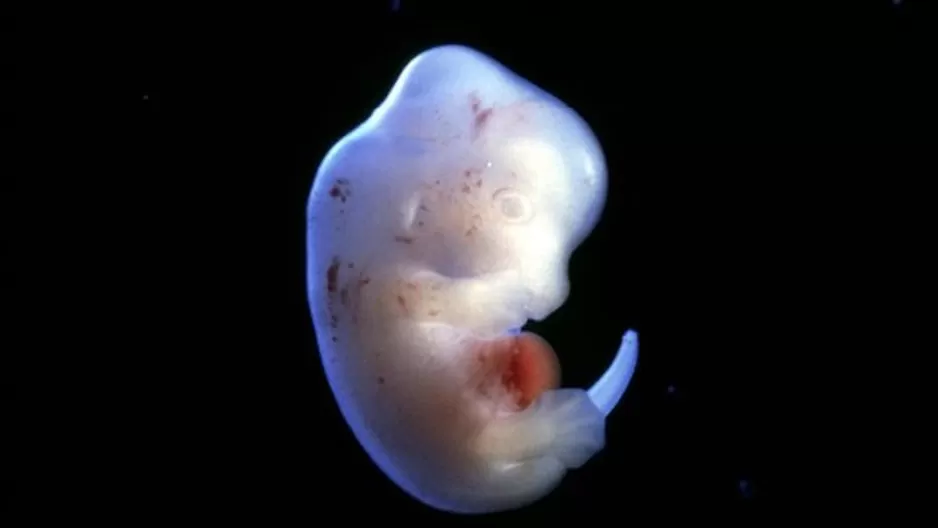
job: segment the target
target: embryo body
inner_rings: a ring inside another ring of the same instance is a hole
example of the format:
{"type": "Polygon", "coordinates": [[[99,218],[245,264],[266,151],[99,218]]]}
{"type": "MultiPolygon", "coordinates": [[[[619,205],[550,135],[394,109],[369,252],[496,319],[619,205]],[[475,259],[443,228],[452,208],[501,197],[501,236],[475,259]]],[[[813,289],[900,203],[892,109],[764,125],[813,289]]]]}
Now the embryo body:
{"type": "Polygon", "coordinates": [[[567,266],[571,253],[596,224],[606,193],[605,165],[599,144],[581,118],[565,105],[488,58],[468,48],[449,46],[426,51],[409,64],[385,101],[367,121],[332,147],[317,173],[308,208],[308,279],[310,304],[326,375],[345,419],[368,454],[387,475],[411,495],[436,508],[465,513],[499,511],[532,502],[554,487],[568,468],[578,467],[603,446],[605,414],[582,389],[559,389],[559,362],[545,340],[519,329],[529,320],[542,320],[564,303],[568,293],[567,266]]]}

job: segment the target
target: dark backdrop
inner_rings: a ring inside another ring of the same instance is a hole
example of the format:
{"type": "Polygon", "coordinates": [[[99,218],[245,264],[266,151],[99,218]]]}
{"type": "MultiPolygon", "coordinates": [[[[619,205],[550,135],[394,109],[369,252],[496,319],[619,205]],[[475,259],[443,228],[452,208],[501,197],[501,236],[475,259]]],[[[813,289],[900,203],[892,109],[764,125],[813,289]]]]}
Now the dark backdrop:
{"type": "Polygon", "coordinates": [[[49,276],[69,285],[69,295],[37,297],[39,304],[80,318],[69,338],[91,348],[62,363],[90,371],[76,390],[56,403],[76,420],[63,428],[65,478],[59,482],[80,511],[123,518],[129,525],[148,518],[315,524],[380,521],[453,521],[407,498],[373,466],[342,421],[323,376],[304,294],[304,206],[317,165],[329,147],[377,106],[409,58],[431,46],[455,42],[478,48],[571,105],[594,128],[608,158],[610,193],[601,223],[572,258],[570,301],[536,329],[559,350],[566,385],[587,386],[605,369],[626,327],[639,329],[642,345],[638,369],[624,401],[609,419],[607,448],[535,506],[496,518],[635,522],[638,515],[669,519],[728,509],[801,512],[852,499],[852,477],[860,473],[836,431],[848,414],[830,394],[825,357],[847,349],[844,308],[866,294],[851,274],[886,212],[875,190],[904,167],[900,138],[915,137],[925,121],[919,105],[925,76],[911,51],[921,44],[921,9],[884,2],[834,11],[718,4],[593,3],[435,3],[403,0],[396,12],[389,1],[336,6],[224,8],[208,11],[163,7],[77,13],[68,33],[23,41],[54,50],[57,79],[36,89],[49,99],[38,127],[49,125],[67,144],[56,158],[70,167],[60,182],[39,192],[47,208],[70,212],[54,222],[55,241],[49,276]]]}

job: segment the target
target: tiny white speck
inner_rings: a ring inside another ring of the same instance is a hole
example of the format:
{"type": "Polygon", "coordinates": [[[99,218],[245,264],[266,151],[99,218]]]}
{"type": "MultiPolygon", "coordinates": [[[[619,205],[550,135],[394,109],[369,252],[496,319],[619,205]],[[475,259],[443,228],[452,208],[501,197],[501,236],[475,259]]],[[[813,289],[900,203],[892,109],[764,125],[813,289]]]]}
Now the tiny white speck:
{"type": "Polygon", "coordinates": [[[491,161],[487,161],[486,164],[486,168],[490,168],[492,167],[492,163],[491,161]]]}

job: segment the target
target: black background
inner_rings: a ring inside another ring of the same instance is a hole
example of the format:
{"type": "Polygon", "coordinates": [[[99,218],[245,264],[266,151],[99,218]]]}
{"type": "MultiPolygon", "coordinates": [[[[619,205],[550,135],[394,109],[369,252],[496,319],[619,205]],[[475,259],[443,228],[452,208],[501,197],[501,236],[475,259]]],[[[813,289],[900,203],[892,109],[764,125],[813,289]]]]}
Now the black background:
{"type": "Polygon", "coordinates": [[[459,43],[477,48],[568,103],[591,124],[607,155],[610,191],[602,221],[572,259],[570,301],[547,321],[531,326],[550,341],[561,356],[565,385],[587,386],[605,369],[626,327],[639,329],[642,344],[638,369],[624,401],[609,420],[606,449],[538,504],[493,519],[622,521],[708,518],[711,511],[796,512],[858,503],[862,494],[841,425],[851,418],[826,367],[849,348],[847,327],[872,316],[844,310],[870,292],[857,265],[871,245],[895,243],[879,237],[888,199],[879,191],[901,175],[916,173],[908,152],[933,126],[923,109],[930,73],[923,63],[925,12],[919,4],[855,3],[849,6],[629,2],[613,3],[421,2],[404,0],[397,12],[386,2],[284,8],[145,8],[57,13],[54,26],[22,34],[19,50],[43,50],[53,60],[26,64],[26,80],[53,78],[31,87],[43,102],[25,114],[28,129],[54,136],[31,168],[61,177],[34,180],[39,204],[26,217],[51,235],[28,244],[53,256],[38,268],[49,293],[31,295],[31,308],[65,314],[72,324],[31,336],[38,351],[65,337],[67,356],[46,368],[60,376],[69,396],[52,398],[57,434],[42,440],[61,477],[46,479],[72,501],[42,500],[36,510],[117,517],[133,525],[144,519],[317,524],[379,521],[473,522],[429,510],[402,493],[370,463],[339,415],[320,366],[305,296],[305,203],[317,165],[329,147],[371,113],[409,59],[434,44],[459,43]]]}

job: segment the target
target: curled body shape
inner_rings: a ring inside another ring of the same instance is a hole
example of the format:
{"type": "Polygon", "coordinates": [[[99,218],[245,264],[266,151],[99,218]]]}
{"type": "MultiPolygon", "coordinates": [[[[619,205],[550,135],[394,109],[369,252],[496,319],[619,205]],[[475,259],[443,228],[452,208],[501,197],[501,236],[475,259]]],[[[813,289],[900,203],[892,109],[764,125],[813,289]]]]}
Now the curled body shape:
{"type": "Polygon", "coordinates": [[[442,46],[422,52],[405,67],[384,102],[359,126],[334,145],[319,167],[308,204],[308,296],[325,372],[344,418],[369,456],[400,487],[428,506],[457,513],[484,513],[516,508],[534,502],[554,488],[568,469],[579,467],[605,445],[605,419],[622,396],[635,369],[638,335],[629,330],[610,368],[591,389],[560,388],[558,356],[544,339],[519,329],[529,320],[542,320],[562,305],[568,295],[567,264],[573,251],[596,225],[605,201],[607,178],[604,156],[590,128],[572,109],[485,55],[463,46],[442,46]]]}

